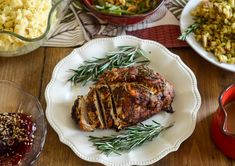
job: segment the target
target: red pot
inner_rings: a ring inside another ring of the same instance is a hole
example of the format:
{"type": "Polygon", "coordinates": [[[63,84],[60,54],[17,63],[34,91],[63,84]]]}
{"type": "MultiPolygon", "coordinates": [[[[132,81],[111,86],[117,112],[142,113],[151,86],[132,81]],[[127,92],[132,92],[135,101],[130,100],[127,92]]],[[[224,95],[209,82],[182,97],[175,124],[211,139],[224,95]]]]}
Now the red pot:
{"type": "MultiPolygon", "coordinates": [[[[230,85],[221,92],[219,99],[219,106],[216,112],[213,117],[211,128],[211,134],[214,142],[221,151],[227,156],[233,159],[235,159],[235,132],[233,131],[228,131],[226,127],[227,124],[226,123],[228,118],[230,118],[225,109],[224,106],[228,104],[228,103],[235,102],[235,84],[231,84],[233,85],[230,85]]],[[[233,110],[234,112],[235,110],[235,109],[233,110]]]]}
{"type": "Polygon", "coordinates": [[[119,15],[104,13],[96,10],[92,5],[92,0],[82,0],[80,1],[84,4],[85,8],[94,14],[101,19],[106,21],[111,24],[122,25],[128,25],[137,23],[142,21],[146,19],[152,15],[164,4],[164,0],[159,0],[159,4],[158,5],[155,9],[143,14],[131,15],[119,15]]]}

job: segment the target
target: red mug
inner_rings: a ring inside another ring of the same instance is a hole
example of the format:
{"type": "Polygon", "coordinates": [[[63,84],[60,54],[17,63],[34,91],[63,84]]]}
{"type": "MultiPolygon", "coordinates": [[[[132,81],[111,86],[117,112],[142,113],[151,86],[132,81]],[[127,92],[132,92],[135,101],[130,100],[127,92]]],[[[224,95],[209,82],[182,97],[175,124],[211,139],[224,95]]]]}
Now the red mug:
{"type": "Polygon", "coordinates": [[[233,159],[235,159],[235,84],[231,84],[222,91],[219,97],[219,106],[216,112],[213,117],[211,127],[211,132],[212,138],[214,142],[221,151],[227,156],[233,159]]]}

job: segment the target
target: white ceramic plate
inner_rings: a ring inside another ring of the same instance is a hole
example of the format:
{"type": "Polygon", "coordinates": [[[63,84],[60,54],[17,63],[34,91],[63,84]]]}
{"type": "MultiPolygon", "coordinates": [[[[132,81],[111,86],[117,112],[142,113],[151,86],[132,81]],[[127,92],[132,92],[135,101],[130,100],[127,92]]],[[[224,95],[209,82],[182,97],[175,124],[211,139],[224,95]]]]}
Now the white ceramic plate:
{"type": "Polygon", "coordinates": [[[159,43],[147,40],[143,40],[129,36],[120,36],[113,38],[105,38],[92,40],[80,48],[76,49],[69,55],[60,61],[56,66],[53,73],[52,78],[46,89],[45,95],[47,103],[46,115],[49,122],[54,129],[58,134],[61,141],[62,142],[67,145],[82,159],[93,162],[99,162],[108,165],[122,166],[131,165],[146,165],[151,164],[159,160],[169,153],[178,149],[181,143],[191,135],[195,127],[196,121],[196,115],[199,109],[201,103],[201,99],[197,87],[197,82],[193,73],[181,60],[178,56],[172,53],[159,43]],[[154,116],[143,123],[151,123],[153,119],[163,124],[168,124],[172,122],[175,122],[174,126],[163,133],[158,137],[150,142],[145,144],[141,147],[137,148],[130,152],[117,155],[106,156],[97,151],[88,140],[89,135],[97,136],[108,135],[115,133],[115,131],[109,130],[101,130],[93,132],[84,132],[80,131],[74,122],[71,117],[71,109],[74,101],[77,95],[83,95],[87,93],[89,89],[89,85],[82,87],[81,86],[73,87],[70,82],[67,82],[68,78],[71,76],[69,70],[77,68],[86,59],[90,59],[93,57],[102,57],[108,51],[114,50],[119,45],[138,45],[147,52],[150,52],[149,57],[151,61],[149,67],[164,75],[167,80],[173,84],[175,91],[175,98],[173,104],[173,109],[176,111],[173,114],[162,112],[154,116]]]}
{"type": "MultiPolygon", "coordinates": [[[[197,42],[195,38],[193,33],[191,33],[186,39],[187,43],[200,55],[205,59],[211,63],[221,68],[225,69],[229,71],[235,72],[235,65],[233,64],[220,63],[212,53],[208,52],[202,47],[200,43],[197,42]]],[[[194,23],[193,17],[192,17],[190,13],[202,0],[190,0],[187,4],[183,10],[181,15],[180,24],[181,32],[183,33],[190,25],[194,23]]]]}

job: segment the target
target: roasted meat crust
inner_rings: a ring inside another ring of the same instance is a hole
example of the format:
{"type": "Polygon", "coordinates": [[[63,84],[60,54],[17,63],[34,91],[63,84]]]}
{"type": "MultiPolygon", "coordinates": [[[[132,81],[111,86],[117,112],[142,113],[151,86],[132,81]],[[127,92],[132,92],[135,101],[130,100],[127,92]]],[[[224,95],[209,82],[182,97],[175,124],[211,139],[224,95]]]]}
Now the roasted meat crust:
{"type": "Polygon", "coordinates": [[[123,84],[114,84],[110,85],[111,93],[113,94],[113,98],[116,109],[116,113],[118,121],[118,123],[116,123],[117,129],[121,129],[128,126],[133,125],[146,119],[150,117],[160,111],[162,107],[163,103],[160,99],[161,97],[157,95],[150,93],[146,88],[141,85],[134,83],[125,83],[123,84]]]}
{"type": "Polygon", "coordinates": [[[79,96],[77,100],[76,100],[72,109],[72,118],[78,123],[81,130],[92,131],[98,128],[103,129],[110,128],[114,128],[118,130],[130,126],[147,119],[152,116],[161,111],[173,112],[171,105],[173,101],[174,95],[173,87],[164,77],[157,73],[155,73],[150,69],[144,66],[139,66],[137,67],[114,69],[106,72],[100,76],[97,82],[90,90],[90,91],[86,97],[79,96]]]}
{"type": "Polygon", "coordinates": [[[151,92],[156,93],[157,93],[162,96],[160,100],[163,100],[163,106],[162,110],[164,110],[168,112],[173,112],[171,105],[173,101],[174,97],[174,92],[173,87],[163,76],[158,73],[156,73],[152,70],[145,66],[137,66],[139,67],[121,68],[117,68],[110,70],[112,71],[107,71],[103,74],[100,77],[97,83],[98,84],[106,84],[106,83],[110,85],[113,84],[126,82],[125,83],[135,82],[144,86],[148,88],[151,92]]]}

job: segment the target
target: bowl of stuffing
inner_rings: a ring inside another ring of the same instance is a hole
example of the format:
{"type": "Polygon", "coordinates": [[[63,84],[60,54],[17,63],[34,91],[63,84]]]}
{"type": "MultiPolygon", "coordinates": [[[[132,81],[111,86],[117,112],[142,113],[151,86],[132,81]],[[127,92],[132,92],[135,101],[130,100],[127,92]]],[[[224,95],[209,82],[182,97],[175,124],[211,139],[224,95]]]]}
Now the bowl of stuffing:
{"type": "Polygon", "coordinates": [[[214,0],[200,1],[196,1],[190,0],[187,4],[183,10],[181,15],[180,24],[182,34],[178,39],[186,40],[191,47],[200,55],[206,60],[215,65],[226,70],[230,71],[235,72],[235,9],[235,0],[214,0]]]}
{"type": "Polygon", "coordinates": [[[28,53],[36,49],[42,45],[44,41],[46,41],[52,33],[57,24],[60,22],[68,7],[71,0],[26,0],[28,1],[22,0],[10,0],[6,1],[4,0],[0,0],[0,56],[7,57],[17,56],[28,53]]]}
{"type": "Polygon", "coordinates": [[[137,23],[143,21],[151,16],[158,11],[160,7],[164,4],[164,0],[82,0],[82,2],[87,10],[91,12],[101,19],[106,21],[111,24],[122,25],[129,25],[137,23]]]}
{"type": "Polygon", "coordinates": [[[46,122],[43,110],[37,98],[28,93],[24,91],[17,85],[13,82],[2,80],[0,82],[0,146],[0,166],[30,166],[35,162],[43,148],[46,136],[47,131],[46,122]]]}

